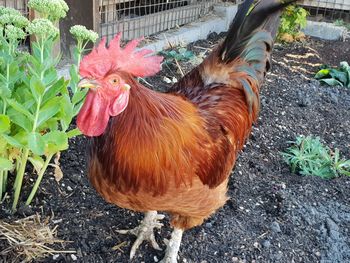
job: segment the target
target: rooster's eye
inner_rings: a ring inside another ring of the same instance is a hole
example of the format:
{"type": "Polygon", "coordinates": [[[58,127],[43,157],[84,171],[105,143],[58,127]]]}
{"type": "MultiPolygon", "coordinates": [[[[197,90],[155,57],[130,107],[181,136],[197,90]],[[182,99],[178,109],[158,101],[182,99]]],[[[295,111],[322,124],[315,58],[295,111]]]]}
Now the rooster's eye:
{"type": "Polygon", "coordinates": [[[117,84],[118,82],[118,80],[116,79],[112,79],[111,82],[113,84],[117,84]]]}

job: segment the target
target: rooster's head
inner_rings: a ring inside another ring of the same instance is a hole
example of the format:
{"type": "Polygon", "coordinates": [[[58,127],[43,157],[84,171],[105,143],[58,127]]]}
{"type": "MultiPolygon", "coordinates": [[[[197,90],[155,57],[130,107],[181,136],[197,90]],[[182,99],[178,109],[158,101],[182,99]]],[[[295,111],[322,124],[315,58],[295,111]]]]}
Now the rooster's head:
{"type": "Polygon", "coordinates": [[[102,134],[106,128],[110,117],[115,116],[123,112],[128,105],[130,89],[133,88],[123,76],[136,77],[144,77],[151,76],[157,73],[161,68],[162,57],[149,55],[154,52],[146,49],[136,50],[136,47],[141,39],[133,40],[128,43],[124,48],[120,48],[120,42],[121,34],[119,33],[115,38],[111,40],[109,46],[106,48],[106,39],[102,40],[97,47],[93,49],[91,53],[84,57],[80,65],[79,71],[82,78],[79,84],[80,87],[90,88],[83,106],[78,115],[77,124],[82,133],[88,136],[98,136],[102,134]]]}

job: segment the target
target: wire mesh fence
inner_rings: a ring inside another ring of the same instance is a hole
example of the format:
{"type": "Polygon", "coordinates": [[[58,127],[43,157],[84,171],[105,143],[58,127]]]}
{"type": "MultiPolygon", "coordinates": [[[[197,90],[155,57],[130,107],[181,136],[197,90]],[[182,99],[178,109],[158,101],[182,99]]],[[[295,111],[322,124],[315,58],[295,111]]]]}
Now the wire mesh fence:
{"type": "Polygon", "coordinates": [[[107,38],[109,40],[118,32],[122,32],[124,41],[142,36],[147,36],[186,24],[194,21],[206,14],[209,13],[213,5],[220,0],[100,0],[99,5],[99,10],[101,22],[100,27],[100,35],[107,38]]]}
{"type": "Polygon", "coordinates": [[[350,23],[350,0],[304,0],[297,3],[301,5],[310,13],[308,19],[316,21],[334,22],[338,20],[342,20],[345,22],[350,23]]]}
{"type": "Polygon", "coordinates": [[[28,16],[27,0],[0,0],[0,6],[9,7],[13,8],[21,12],[26,16],[28,16]]]}

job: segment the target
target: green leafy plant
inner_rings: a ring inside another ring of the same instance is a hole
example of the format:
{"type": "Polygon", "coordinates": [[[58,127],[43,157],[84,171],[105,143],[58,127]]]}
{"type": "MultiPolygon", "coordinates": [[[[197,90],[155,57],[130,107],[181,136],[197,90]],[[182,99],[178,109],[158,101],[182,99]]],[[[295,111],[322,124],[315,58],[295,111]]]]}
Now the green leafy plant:
{"type": "Polygon", "coordinates": [[[77,65],[80,61],[86,45],[89,41],[96,42],[97,34],[83,27],[72,27],[72,35],[77,39],[77,45],[74,51],[75,64],[70,68],[71,81],[58,76],[56,67],[60,60],[61,56],[53,56],[53,49],[59,35],[59,31],[53,24],[66,15],[68,7],[63,0],[30,0],[28,6],[40,13],[40,17],[30,22],[18,12],[9,8],[0,8],[0,124],[0,201],[5,193],[10,190],[8,177],[14,175],[12,211],[16,209],[19,199],[26,167],[28,163],[32,165],[37,174],[36,180],[31,192],[26,201],[26,205],[30,204],[40,184],[44,174],[48,166],[53,166],[57,172],[61,172],[57,162],[50,163],[53,157],[68,148],[68,139],[81,133],[77,129],[69,130],[70,123],[81,107],[87,91],[80,89],[77,85],[79,78],[77,65]],[[35,41],[32,42],[32,53],[22,52],[18,50],[21,41],[29,35],[34,36],[35,41]]]}
{"type": "Polygon", "coordinates": [[[319,137],[315,137],[309,136],[306,137],[302,136],[298,136],[295,141],[289,142],[293,145],[287,149],[282,155],[284,159],[290,166],[293,173],[299,172],[302,175],[309,175],[318,176],[322,178],[332,178],[336,177],[340,175],[345,175],[350,176],[350,160],[340,159],[340,154],[338,148],[332,151],[326,146],[322,144],[319,137]]]}
{"type": "Polygon", "coordinates": [[[302,40],[305,36],[300,30],[306,27],[307,22],[307,18],[308,12],[303,8],[297,5],[288,5],[284,10],[282,14],[280,22],[280,26],[278,30],[277,39],[284,42],[291,42],[295,40],[302,40]]]}
{"type": "Polygon", "coordinates": [[[346,29],[350,31],[350,23],[343,22],[345,21],[341,19],[338,19],[334,21],[334,25],[339,26],[345,27],[346,29]]]}
{"type": "Polygon", "coordinates": [[[320,81],[322,83],[327,84],[331,86],[342,86],[350,88],[350,67],[348,63],[344,61],[342,62],[341,62],[339,67],[335,68],[330,67],[326,65],[323,65],[320,70],[316,73],[315,78],[316,79],[320,81]]]}
{"type": "Polygon", "coordinates": [[[191,51],[183,47],[178,47],[180,48],[174,48],[169,50],[161,51],[158,53],[163,56],[164,56],[165,60],[164,63],[169,64],[173,63],[175,61],[173,60],[182,61],[189,61],[196,58],[195,54],[191,51]]]}

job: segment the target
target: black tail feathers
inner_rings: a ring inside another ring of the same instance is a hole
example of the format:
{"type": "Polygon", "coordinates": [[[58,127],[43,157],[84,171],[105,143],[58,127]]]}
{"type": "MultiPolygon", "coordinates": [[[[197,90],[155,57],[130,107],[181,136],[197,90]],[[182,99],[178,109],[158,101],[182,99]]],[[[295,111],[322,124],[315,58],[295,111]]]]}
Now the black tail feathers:
{"type": "Polygon", "coordinates": [[[254,0],[246,0],[240,7],[234,19],[231,24],[227,35],[219,50],[219,55],[224,63],[228,63],[241,55],[246,45],[257,30],[261,29],[270,32],[271,36],[274,38],[278,29],[280,10],[286,6],[296,1],[297,0],[290,0],[283,2],[278,2],[278,0],[261,0],[251,9],[254,0]]]}

